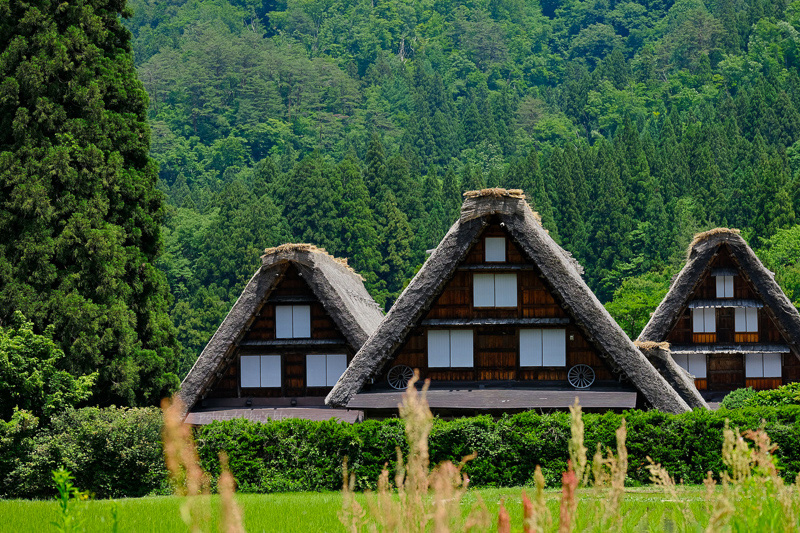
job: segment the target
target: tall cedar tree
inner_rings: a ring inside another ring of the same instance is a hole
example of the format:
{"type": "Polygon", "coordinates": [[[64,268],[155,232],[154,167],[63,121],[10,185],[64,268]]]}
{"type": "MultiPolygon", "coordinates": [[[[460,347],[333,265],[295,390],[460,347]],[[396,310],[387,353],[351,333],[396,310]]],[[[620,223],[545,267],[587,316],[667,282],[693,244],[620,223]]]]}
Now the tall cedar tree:
{"type": "Polygon", "coordinates": [[[152,265],[160,248],[161,195],[156,189],[157,166],[148,156],[150,133],[146,120],[148,98],[134,71],[129,32],[122,26],[119,15],[127,15],[124,1],[22,3],[0,0],[0,171],[0,321],[6,322],[16,310],[22,311],[40,331],[52,323],[55,336],[68,356],[62,361],[66,369],[77,375],[100,371],[92,399],[101,403],[152,404],[174,391],[178,384],[175,334],[167,313],[167,289],[163,275],[152,265]]]}

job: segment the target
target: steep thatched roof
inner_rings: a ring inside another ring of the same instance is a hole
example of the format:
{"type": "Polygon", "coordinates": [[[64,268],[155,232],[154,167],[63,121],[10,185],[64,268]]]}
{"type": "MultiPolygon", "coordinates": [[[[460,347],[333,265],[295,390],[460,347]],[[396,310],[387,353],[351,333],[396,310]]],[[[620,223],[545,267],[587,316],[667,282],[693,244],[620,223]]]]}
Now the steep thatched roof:
{"type": "Polygon", "coordinates": [[[741,274],[749,281],[764,304],[766,312],[771,316],[795,355],[800,356],[800,315],[775,281],[773,273],[766,269],[736,229],[718,228],[696,235],[689,248],[686,264],[673,281],[669,291],[653,314],[639,337],[640,341],[664,341],[689,303],[689,298],[702,279],[721,246],[726,245],[740,268],[741,274]]]}
{"type": "Polygon", "coordinates": [[[667,381],[687,403],[692,408],[708,408],[708,405],[695,386],[693,377],[675,362],[672,356],[667,342],[637,341],[634,343],[660,373],[664,376],[667,381]]]}
{"type": "Polygon", "coordinates": [[[460,217],[398,299],[374,333],[363,346],[326,399],[326,403],[335,406],[346,406],[366,381],[379,375],[386,363],[393,358],[409,333],[434,302],[492,216],[497,217],[523,252],[539,269],[552,288],[559,302],[611,366],[625,375],[653,406],[664,411],[676,413],[687,411],[689,407],[632,343],[581,278],[579,265],[547,233],[519,192],[504,193],[502,188],[466,194],[460,217]]]}
{"type": "Polygon", "coordinates": [[[262,257],[262,265],[251,279],[234,305],[195,363],[183,382],[179,394],[180,398],[188,408],[192,407],[214,381],[219,371],[230,361],[237,343],[243,336],[248,326],[290,264],[296,267],[354,350],[358,350],[383,319],[380,309],[363,286],[362,278],[349,267],[345,261],[333,257],[323,250],[307,244],[287,244],[275,248],[267,249],[262,257]]]}

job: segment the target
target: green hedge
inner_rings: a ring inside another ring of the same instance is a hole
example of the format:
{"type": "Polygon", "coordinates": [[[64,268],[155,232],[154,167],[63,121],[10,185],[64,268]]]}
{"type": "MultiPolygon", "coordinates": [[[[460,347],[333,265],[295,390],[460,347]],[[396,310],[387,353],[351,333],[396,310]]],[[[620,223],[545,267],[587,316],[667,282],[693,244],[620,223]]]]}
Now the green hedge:
{"type": "MultiPolygon", "coordinates": [[[[23,416],[15,423],[0,423],[0,488],[5,497],[51,497],[50,471],[62,464],[75,473],[77,486],[93,491],[100,497],[139,496],[168,490],[160,443],[161,414],[155,409],[86,409],[67,411],[53,418],[52,425],[39,429],[23,416]]],[[[341,489],[343,459],[347,457],[360,489],[373,487],[384,464],[394,467],[397,446],[405,447],[402,420],[368,421],[357,425],[291,419],[263,424],[239,420],[215,423],[196,430],[197,447],[204,467],[215,475],[219,473],[218,452],[227,451],[233,473],[242,492],[313,491],[341,489]]],[[[587,447],[591,456],[597,443],[614,447],[616,430],[624,416],[628,426],[629,484],[648,483],[647,456],[664,465],[680,482],[700,484],[708,471],[721,472],[722,430],[726,419],[742,430],[764,427],[778,447],[776,455],[779,469],[786,478],[793,479],[800,470],[800,406],[785,406],[770,408],[745,408],[727,411],[696,411],[680,415],[667,415],[653,410],[584,415],[587,447]]],[[[464,467],[473,487],[530,485],[536,464],[541,465],[549,486],[557,485],[566,465],[570,429],[568,413],[540,414],[531,412],[495,419],[485,416],[452,420],[435,420],[430,439],[431,461],[458,460],[474,451],[478,456],[464,467]]]]}
{"type": "Polygon", "coordinates": [[[800,383],[793,382],[774,389],[756,391],[750,387],[746,388],[737,389],[726,395],[722,402],[721,407],[728,409],[736,409],[746,407],[771,407],[789,405],[800,405],[800,383]]]}
{"type": "MultiPolygon", "coordinates": [[[[217,475],[219,469],[217,454],[222,449],[229,455],[233,472],[243,491],[258,492],[293,490],[336,490],[341,487],[342,461],[347,457],[360,489],[373,487],[383,465],[395,466],[395,447],[404,443],[403,427],[399,420],[373,421],[355,425],[297,420],[266,424],[235,421],[214,423],[197,431],[200,455],[205,467],[217,475]]],[[[733,428],[756,429],[763,425],[779,448],[776,454],[779,469],[786,478],[793,479],[800,470],[800,408],[794,406],[765,409],[741,409],[733,411],[696,411],[676,416],[653,411],[629,411],[622,413],[585,414],[586,444],[592,454],[598,442],[606,446],[615,446],[615,432],[624,416],[628,429],[629,483],[649,483],[647,456],[664,465],[677,480],[687,483],[701,483],[709,470],[721,472],[722,429],[727,418],[733,428]]],[[[568,413],[540,414],[529,412],[495,420],[488,416],[450,420],[435,420],[430,441],[431,461],[437,463],[444,460],[458,461],[475,450],[478,456],[464,467],[474,487],[530,485],[536,464],[541,465],[549,485],[557,484],[566,466],[570,425],[568,413]]]]}

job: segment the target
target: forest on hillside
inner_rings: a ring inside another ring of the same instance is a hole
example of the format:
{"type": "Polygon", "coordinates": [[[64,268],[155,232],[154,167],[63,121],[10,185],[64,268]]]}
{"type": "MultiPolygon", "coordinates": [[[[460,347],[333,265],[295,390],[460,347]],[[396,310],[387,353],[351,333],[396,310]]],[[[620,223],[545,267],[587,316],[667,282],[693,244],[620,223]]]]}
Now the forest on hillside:
{"type": "Polygon", "coordinates": [[[166,273],[172,295],[171,312],[182,348],[181,371],[186,372],[257,267],[262,249],[289,241],[311,242],[345,258],[364,276],[368,290],[387,309],[456,217],[463,191],[491,185],[524,189],[552,235],[586,267],[585,279],[630,335],[636,335],[681,265],[692,234],[714,226],[739,227],[795,303],[800,302],[800,230],[795,224],[800,204],[800,3],[781,0],[540,0],[477,0],[458,3],[430,0],[130,0],[131,17],[125,22],[132,33],[136,68],[150,98],[151,153],[160,165],[159,180],[168,202],[159,267],[166,273]]]}

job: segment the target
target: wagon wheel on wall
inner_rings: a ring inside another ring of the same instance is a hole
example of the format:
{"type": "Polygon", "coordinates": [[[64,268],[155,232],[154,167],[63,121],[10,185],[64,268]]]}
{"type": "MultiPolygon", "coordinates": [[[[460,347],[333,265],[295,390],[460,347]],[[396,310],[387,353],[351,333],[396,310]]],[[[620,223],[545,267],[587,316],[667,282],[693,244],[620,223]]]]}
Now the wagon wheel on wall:
{"type": "Polygon", "coordinates": [[[402,390],[406,388],[409,381],[413,376],[414,372],[408,365],[396,365],[390,369],[387,375],[387,381],[391,387],[397,390],[402,390]]]}
{"type": "Polygon", "coordinates": [[[574,387],[578,389],[584,389],[589,387],[595,382],[595,373],[591,366],[583,364],[579,364],[572,367],[568,372],[568,382],[574,387]]]}

